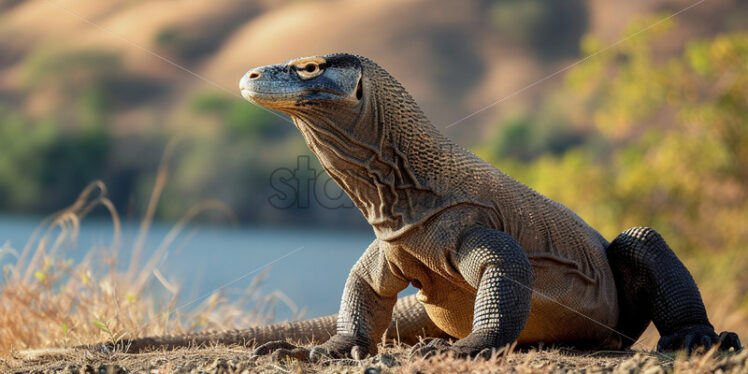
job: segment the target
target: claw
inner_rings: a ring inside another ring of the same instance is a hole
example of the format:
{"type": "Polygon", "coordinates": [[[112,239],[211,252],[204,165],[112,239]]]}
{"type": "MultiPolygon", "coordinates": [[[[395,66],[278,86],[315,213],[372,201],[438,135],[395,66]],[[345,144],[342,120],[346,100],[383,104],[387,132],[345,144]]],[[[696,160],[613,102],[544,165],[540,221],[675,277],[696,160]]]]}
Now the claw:
{"type": "Polygon", "coordinates": [[[721,350],[728,351],[732,348],[736,352],[741,351],[742,347],[739,338],[737,334],[733,332],[723,331],[719,336],[719,342],[720,346],[719,349],[721,350]]]}
{"type": "Polygon", "coordinates": [[[479,357],[487,360],[494,356],[498,351],[496,348],[487,348],[482,350],[476,355],[475,356],[476,358],[479,357]]]}
{"type": "Polygon", "coordinates": [[[315,346],[317,347],[312,348],[309,353],[309,359],[313,362],[318,362],[323,359],[328,358],[332,358],[331,352],[330,351],[319,346],[315,346]]]}
{"type": "Polygon", "coordinates": [[[702,336],[700,340],[700,346],[703,347],[704,351],[708,351],[712,346],[712,340],[710,337],[706,336],[702,336]]]}
{"type": "Polygon", "coordinates": [[[413,346],[410,353],[410,357],[420,357],[427,358],[439,352],[443,352],[449,350],[451,346],[450,343],[445,340],[440,338],[436,338],[428,341],[420,342],[413,346]]]}
{"type": "Polygon", "coordinates": [[[666,351],[684,349],[690,357],[698,348],[702,348],[706,352],[717,343],[720,351],[729,351],[731,348],[738,352],[741,348],[739,339],[736,333],[724,331],[718,336],[711,327],[702,326],[683,329],[670,335],[662,336],[659,341],[657,347],[657,351],[666,351]]]}
{"type": "Polygon", "coordinates": [[[360,360],[364,358],[366,355],[362,350],[360,346],[357,345],[352,348],[350,354],[352,359],[356,360],[360,360]]]}
{"type": "Polygon", "coordinates": [[[411,357],[417,357],[428,358],[436,354],[439,350],[438,348],[428,346],[424,346],[416,350],[411,350],[411,357]]]}
{"type": "Polygon", "coordinates": [[[482,348],[481,350],[480,346],[466,345],[460,345],[458,340],[455,344],[451,344],[443,339],[434,339],[427,342],[422,342],[413,346],[410,353],[410,357],[419,357],[428,358],[438,353],[444,353],[449,352],[453,353],[456,358],[473,358],[480,357],[486,359],[491,358],[499,349],[492,347],[482,348]]]}
{"type": "Polygon", "coordinates": [[[688,356],[691,356],[694,346],[693,342],[695,338],[695,334],[687,334],[684,341],[683,346],[684,347],[686,351],[688,356]]]}

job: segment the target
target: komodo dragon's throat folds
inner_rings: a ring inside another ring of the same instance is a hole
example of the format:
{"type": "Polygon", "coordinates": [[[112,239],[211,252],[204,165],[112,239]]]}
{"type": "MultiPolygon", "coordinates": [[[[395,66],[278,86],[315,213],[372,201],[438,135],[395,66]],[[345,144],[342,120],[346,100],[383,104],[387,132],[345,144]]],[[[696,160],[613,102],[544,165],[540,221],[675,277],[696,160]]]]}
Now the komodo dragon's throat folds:
{"type": "Polygon", "coordinates": [[[464,357],[493,351],[515,341],[521,344],[546,343],[594,349],[627,349],[652,321],[661,335],[657,350],[691,349],[718,345],[722,350],[741,349],[737,334],[730,332],[714,333],[694,279],[659,234],[647,227],[630,228],[609,243],[575,213],[518,182],[439,133],[404,88],[388,72],[367,58],[346,54],[294,59],[286,63],[252,69],[240,80],[241,95],[257,105],[288,113],[327,172],[347,193],[371,225],[377,236],[349,273],[338,315],[236,331],[134,339],[125,343],[131,352],[150,347],[172,347],[213,343],[260,345],[254,353],[305,359],[328,356],[361,358],[376,351],[382,337],[417,344],[420,336],[438,338],[415,346],[415,354],[450,350],[464,357]],[[397,294],[411,284],[420,289],[417,295],[397,299],[397,294]],[[319,344],[311,348],[293,346],[287,340],[319,344]]]}

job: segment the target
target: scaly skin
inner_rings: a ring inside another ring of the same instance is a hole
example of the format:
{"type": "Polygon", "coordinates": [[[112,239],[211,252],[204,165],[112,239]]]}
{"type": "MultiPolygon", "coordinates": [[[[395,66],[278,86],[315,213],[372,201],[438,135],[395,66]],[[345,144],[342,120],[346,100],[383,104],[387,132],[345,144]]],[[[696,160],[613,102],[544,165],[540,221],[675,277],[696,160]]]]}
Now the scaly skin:
{"type": "Polygon", "coordinates": [[[377,343],[397,330],[400,340],[413,343],[421,336],[457,338],[454,344],[440,338],[413,348],[418,355],[446,349],[464,357],[489,353],[509,343],[551,343],[590,348],[628,349],[652,320],[662,336],[658,350],[686,349],[719,344],[721,349],[741,349],[737,334],[727,332],[717,335],[707,317],[701,296],[690,274],[661,237],[652,228],[631,228],[610,243],[572,211],[518,182],[440,134],[401,85],[388,72],[364,57],[342,54],[297,59],[251,70],[240,80],[242,95],[251,102],[289,115],[330,176],[344,189],[372,226],[377,237],[351,271],[343,293],[334,334],[328,341],[326,332],[332,332],[332,315],[315,321],[309,329],[283,324],[240,332],[194,337],[147,338],[137,345],[172,346],[218,342],[238,343],[274,340],[260,346],[254,353],[306,360],[323,356],[360,358],[376,352],[377,343]],[[420,289],[416,302],[411,296],[397,303],[397,294],[411,284],[420,289]],[[293,346],[286,339],[319,344],[311,348],[293,346]]]}

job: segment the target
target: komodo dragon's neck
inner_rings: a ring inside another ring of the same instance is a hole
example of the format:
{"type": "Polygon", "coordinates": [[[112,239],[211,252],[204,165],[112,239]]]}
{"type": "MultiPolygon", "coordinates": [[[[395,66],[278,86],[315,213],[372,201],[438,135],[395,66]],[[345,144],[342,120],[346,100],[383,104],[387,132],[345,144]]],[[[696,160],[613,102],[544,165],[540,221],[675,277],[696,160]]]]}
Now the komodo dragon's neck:
{"type": "Polygon", "coordinates": [[[297,111],[288,111],[311,149],[317,156],[325,169],[350,197],[372,226],[380,239],[392,239],[404,233],[445,208],[471,199],[459,195],[460,188],[453,188],[455,184],[469,182],[474,176],[465,174],[460,162],[477,158],[439,133],[426,117],[412,98],[392,76],[373,62],[361,58],[363,65],[363,100],[359,111],[344,115],[339,112],[333,117],[321,106],[305,106],[297,111]]]}

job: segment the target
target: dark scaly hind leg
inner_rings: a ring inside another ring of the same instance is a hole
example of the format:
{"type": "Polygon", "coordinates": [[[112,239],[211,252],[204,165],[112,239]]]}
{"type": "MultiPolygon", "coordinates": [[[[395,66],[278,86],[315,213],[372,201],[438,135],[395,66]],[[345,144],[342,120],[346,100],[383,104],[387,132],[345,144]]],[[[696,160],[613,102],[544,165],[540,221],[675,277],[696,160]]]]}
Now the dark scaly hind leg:
{"type": "Polygon", "coordinates": [[[620,334],[624,349],[630,347],[646,328],[650,321],[653,321],[661,336],[657,346],[658,351],[684,349],[690,353],[693,348],[700,346],[708,349],[712,344],[720,344],[720,348],[726,350],[733,348],[738,351],[741,347],[737,334],[730,332],[724,332],[718,336],[710,323],[699,291],[690,273],[658,233],[651,228],[637,227],[628,230],[619,235],[606,249],[607,256],[614,275],[618,293],[620,316],[616,329],[620,334]]]}

